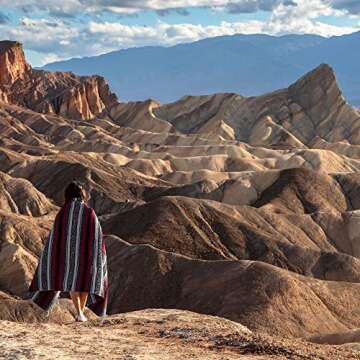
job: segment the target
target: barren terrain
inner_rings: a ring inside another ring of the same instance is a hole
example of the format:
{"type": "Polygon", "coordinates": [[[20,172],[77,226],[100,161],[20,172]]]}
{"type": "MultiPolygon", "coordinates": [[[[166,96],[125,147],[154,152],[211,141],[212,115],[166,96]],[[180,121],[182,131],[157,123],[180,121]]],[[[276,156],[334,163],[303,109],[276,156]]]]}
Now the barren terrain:
{"type": "Polygon", "coordinates": [[[0,355],[7,359],[101,357],[123,359],[238,358],[239,354],[248,358],[341,359],[359,358],[360,298],[360,113],[345,101],[330,65],[322,64],[289,87],[258,97],[244,97],[238,94],[220,94],[185,97],[174,103],[163,105],[154,100],[128,103],[117,101],[102,77],[80,77],[70,73],[52,73],[33,69],[27,64],[20,43],[0,41],[0,355]],[[62,204],[63,187],[74,179],[82,181],[91,194],[91,204],[99,215],[108,248],[110,279],[109,317],[101,328],[96,318],[86,324],[74,324],[71,308],[66,300],[47,317],[28,301],[27,289],[56,212],[62,204]]]}

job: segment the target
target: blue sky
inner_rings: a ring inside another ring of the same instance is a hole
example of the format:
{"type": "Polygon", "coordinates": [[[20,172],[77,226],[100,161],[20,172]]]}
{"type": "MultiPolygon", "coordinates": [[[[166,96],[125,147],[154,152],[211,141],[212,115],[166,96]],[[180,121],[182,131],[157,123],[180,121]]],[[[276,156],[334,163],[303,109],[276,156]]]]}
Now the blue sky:
{"type": "Polygon", "coordinates": [[[36,67],[48,62],[75,57],[96,55],[118,49],[138,46],[155,45],[170,46],[178,43],[194,41],[209,37],[242,33],[264,33],[274,35],[293,33],[300,34],[304,33],[317,34],[328,37],[351,33],[360,30],[360,1],[356,0],[184,0],[60,0],[0,0],[0,33],[4,39],[16,40],[22,42],[29,62],[36,67]]]}

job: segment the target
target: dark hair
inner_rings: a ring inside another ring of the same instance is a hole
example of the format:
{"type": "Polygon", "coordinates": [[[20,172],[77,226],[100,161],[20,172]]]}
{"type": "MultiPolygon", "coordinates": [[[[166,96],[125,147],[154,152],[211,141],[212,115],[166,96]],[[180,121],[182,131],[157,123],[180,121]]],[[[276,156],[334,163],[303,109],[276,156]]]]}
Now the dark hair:
{"type": "Polygon", "coordinates": [[[74,198],[81,198],[83,201],[85,196],[85,195],[83,187],[79,182],[75,181],[73,181],[67,186],[64,193],[65,201],[66,202],[74,198]]]}

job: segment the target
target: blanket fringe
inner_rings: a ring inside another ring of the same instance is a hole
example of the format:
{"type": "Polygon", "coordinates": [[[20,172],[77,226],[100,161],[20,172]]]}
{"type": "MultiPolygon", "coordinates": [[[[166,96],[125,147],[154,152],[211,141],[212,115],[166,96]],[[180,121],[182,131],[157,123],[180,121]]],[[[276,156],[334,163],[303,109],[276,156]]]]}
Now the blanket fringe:
{"type": "Polygon", "coordinates": [[[106,312],[107,314],[107,297],[105,301],[106,301],[104,308],[103,309],[103,310],[100,321],[100,326],[103,326],[105,320],[107,315],[106,312]]]}
{"type": "Polygon", "coordinates": [[[53,299],[49,305],[48,309],[46,311],[45,316],[48,317],[49,317],[55,306],[59,303],[60,291],[57,291],[53,299]]]}

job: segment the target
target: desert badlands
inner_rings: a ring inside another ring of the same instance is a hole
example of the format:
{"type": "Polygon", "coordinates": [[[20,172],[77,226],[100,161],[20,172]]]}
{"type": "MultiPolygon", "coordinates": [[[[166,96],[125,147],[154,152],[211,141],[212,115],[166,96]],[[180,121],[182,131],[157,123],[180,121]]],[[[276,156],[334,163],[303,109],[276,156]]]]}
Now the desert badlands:
{"type": "Polygon", "coordinates": [[[174,359],[360,359],[360,112],[344,100],[331,67],[323,63],[287,88],[257,97],[246,97],[230,93],[184,97],[176,102],[163,105],[155,100],[125,103],[118,100],[102,77],[36,70],[27,63],[20,43],[3,40],[0,44],[0,359],[174,359]],[[96,211],[102,224],[108,253],[110,284],[108,316],[103,323],[88,311],[89,321],[83,324],[75,323],[70,300],[63,298],[49,314],[44,313],[29,300],[28,288],[55,215],[62,204],[63,187],[74,179],[81,180],[91,194],[91,205],[96,211]]]}

